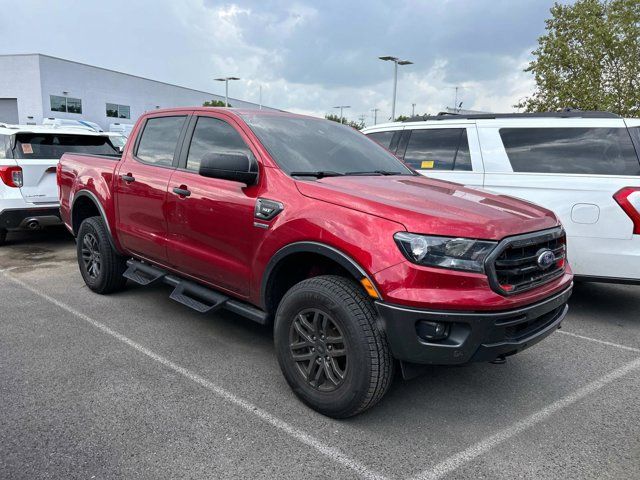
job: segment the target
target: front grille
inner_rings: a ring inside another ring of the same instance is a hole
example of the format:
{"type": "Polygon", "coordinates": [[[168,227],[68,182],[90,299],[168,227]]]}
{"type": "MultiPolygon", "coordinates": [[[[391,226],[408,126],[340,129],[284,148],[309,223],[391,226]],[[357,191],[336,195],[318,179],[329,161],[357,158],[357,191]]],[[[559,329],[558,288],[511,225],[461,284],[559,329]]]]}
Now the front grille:
{"type": "Polygon", "coordinates": [[[559,228],[541,232],[513,237],[503,240],[489,259],[488,272],[492,288],[502,294],[514,294],[535,288],[551,281],[559,277],[564,273],[566,260],[566,238],[563,230],[559,228]],[[547,269],[540,265],[539,260],[541,254],[548,250],[553,252],[555,259],[547,269]]]}

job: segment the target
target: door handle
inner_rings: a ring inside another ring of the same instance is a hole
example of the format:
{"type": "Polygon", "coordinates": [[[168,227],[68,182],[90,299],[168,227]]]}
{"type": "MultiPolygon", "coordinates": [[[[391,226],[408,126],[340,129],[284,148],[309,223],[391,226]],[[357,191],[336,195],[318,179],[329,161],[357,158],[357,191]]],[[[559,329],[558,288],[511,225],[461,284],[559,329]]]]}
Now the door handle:
{"type": "Polygon", "coordinates": [[[191,191],[186,188],[187,187],[182,186],[180,187],[173,188],[173,192],[179,196],[182,197],[187,197],[191,195],[191,191]]]}
{"type": "Polygon", "coordinates": [[[129,173],[125,175],[121,175],[122,180],[127,183],[130,183],[135,181],[135,177],[134,177],[129,173]]]}

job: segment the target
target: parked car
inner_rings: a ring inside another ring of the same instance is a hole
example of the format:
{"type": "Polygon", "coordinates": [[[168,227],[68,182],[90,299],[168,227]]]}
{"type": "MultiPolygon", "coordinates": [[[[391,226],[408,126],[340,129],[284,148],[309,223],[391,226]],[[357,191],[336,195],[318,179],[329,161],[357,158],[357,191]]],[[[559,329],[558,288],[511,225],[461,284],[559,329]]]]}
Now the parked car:
{"type": "Polygon", "coordinates": [[[77,128],[84,129],[96,132],[102,132],[103,130],[97,123],[85,120],[77,119],[67,119],[61,118],[49,117],[44,119],[42,124],[50,126],[70,128],[77,128]]]}
{"type": "Polygon", "coordinates": [[[119,133],[128,138],[132,130],[133,126],[132,124],[126,124],[115,122],[117,123],[111,123],[109,126],[109,132],[118,133],[119,133]]]}
{"type": "Polygon", "coordinates": [[[64,152],[77,152],[93,154],[117,154],[108,137],[85,129],[50,126],[16,125],[0,124],[0,245],[5,242],[7,231],[20,229],[33,230],[57,224],[61,224],[56,179],[56,165],[64,152]]]}
{"type": "Polygon", "coordinates": [[[630,283],[640,282],[640,129],[640,119],[624,119],[608,112],[568,112],[539,114],[447,115],[413,119],[405,122],[380,125],[362,130],[365,134],[390,150],[409,165],[428,177],[447,180],[525,199],[553,210],[559,217],[567,232],[570,261],[576,277],[585,280],[630,283]]]}
{"type": "Polygon", "coordinates": [[[114,147],[115,147],[121,152],[122,152],[127,141],[127,137],[121,134],[122,133],[112,132],[107,132],[107,134],[110,140],[114,147]]]}
{"type": "Polygon", "coordinates": [[[394,358],[400,361],[403,375],[410,377],[416,364],[450,365],[479,361],[500,361],[542,340],[558,328],[565,315],[573,277],[565,259],[565,234],[554,213],[526,202],[419,176],[387,151],[349,127],[329,121],[286,113],[198,107],[152,111],[139,118],[121,158],[65,154],[57,167],[62,219],[76,237],[80,273],[89,288],[103,295],[123,288],[128,280],[144,285],[163,281],[173,287],[171,298],[202,313],[224,308],[263,324],[274,322],[275,349],[282,372],[295,393],[306,403],[323,414],[339,418],[354,415],[378,403],[392,382],[394,358]]]}

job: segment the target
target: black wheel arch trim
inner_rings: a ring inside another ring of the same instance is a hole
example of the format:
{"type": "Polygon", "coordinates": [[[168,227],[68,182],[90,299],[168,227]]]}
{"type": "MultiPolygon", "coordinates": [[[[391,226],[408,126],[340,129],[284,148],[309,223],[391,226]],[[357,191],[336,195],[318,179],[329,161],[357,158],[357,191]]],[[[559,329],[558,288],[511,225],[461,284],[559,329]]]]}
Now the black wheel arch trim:
{"type": "Polygon", "coordinates": [[[315,253],[326,257],[334,261],[347,270],[353,277],[359,281],[364,278],[368,279],[371,283],[376,291],[379,300],[383,298],[372,280],[366,271],[354,260],[348,255],[334,247],[319,242],[307,241],[302,241],[290,244],[283,247],[274,254],[269,261],[263,275],[261,285],[261,304],[262,308],[267,308],[267,291],[270,278],[276,266],[283,260],[290,255],[298,253],[315,253]]]}
{"type": "Polygon", "coordinates": [[[75,237],[78,234],[80,225],[76,226],[79,227],[76,229],[73,224],[73,211],[77,201],[80,198],[85,197],[89,198],[92,202],[96,206],[103,221],[106,227],[109,240],[112,248],[117,252],[119,252],[115,244],[107,217],[105,212],[100,202],[96,196],[91,192],[87,190],[81,190],[74,195],[74,196],[70,214],[71,218],[73,232],[72,232],[75,237]]]}

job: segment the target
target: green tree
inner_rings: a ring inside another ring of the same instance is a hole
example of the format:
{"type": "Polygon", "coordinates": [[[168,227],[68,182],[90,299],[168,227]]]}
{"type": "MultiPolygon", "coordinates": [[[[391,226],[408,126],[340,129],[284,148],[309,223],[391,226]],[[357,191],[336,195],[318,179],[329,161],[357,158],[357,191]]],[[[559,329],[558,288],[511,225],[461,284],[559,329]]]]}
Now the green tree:
{"type": "Polygon", "coordinates": [[[625,116],[640,116],[640,2],[636,0],[578,0],[572,5],[554,4],[550,11],[552,16],[546,22],[546,33],[538,39],[538,48],[532,52],[535,58],[524,71],[533,73],[537,85],[533,95],[516,105],[528,111],[556,111],[567,107],[585,110],[606,110],[625,116]]]}
{"type": "Polygon", "coordinates": [[[408,120],[409,118],[408,116],[404,115],[399,115],[394,121],[398,122],[402,122],[408,120]]]}
{"type": "Polygon", "coordinates": [[[340,118],[340,115],[330,114],[326,114],[325,119],[350,126],[355,129],[360,130],[366,126],[363,122],[352,121],[348,121],[345,117],[340,118]]]}
{"type": "MultiPolygon", "coordinates": [[[[212,100],[210,101],[205,101],[203,104],[204,107],[225,107],[225,102],[220,100],[212,100]]],[[[231,107],[231,103],[227,106],[231,107]]]]}

